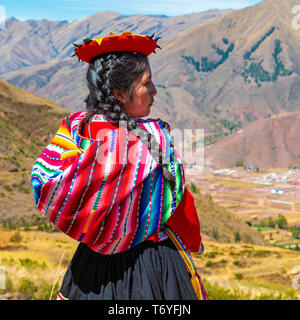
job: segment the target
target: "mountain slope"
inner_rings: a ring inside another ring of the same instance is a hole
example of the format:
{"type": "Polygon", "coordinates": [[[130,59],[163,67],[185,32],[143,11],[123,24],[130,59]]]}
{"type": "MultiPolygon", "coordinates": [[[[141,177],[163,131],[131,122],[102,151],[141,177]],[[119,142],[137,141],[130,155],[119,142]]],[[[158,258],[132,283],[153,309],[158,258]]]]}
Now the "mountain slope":
{"type": "MultiPolygon", "coordinates": [[[[1,143],[0,156],[0,222],[4,220],[11,220],[14,224],[19,223],[23,218],[28,221],[29,218],[36,221],[40,214],[35,207],[30,185],[30,174],[32,166],[37,157],[43,149],[49,142],[56,132],[62,118],[69,112],[48,100],[37,96],[15,87],[0,80],[0,139],[1,143]]],[[[212,200],[207,198],[199,193],[195,193],[196,204],[204,233],[210,237],[214,228],[219,228],[220,241],[226,241],[232,237],[235,231],[239,231],[241,235],[242,241],[260,244],[261,241],[260,237],[242,221],[238,220],[227,210],[215,204],[212,200]]]]}
{"type": "Polygon", "coordinates": [[[195,200],[195,204],[198,214],[200,222],[201,230],[202,235],[205,240],[216,240],[220,242],[234,242],[234,236],[237,231],[241,237],[241,242],[247,243],[260,244],[260,245],[264,244],[264,241],[260,234],[246,224],[245,221],[239,219],[233,215],[230,211],[223,207],[215,203],[211,197],[202,195],[200,192],[194,192],[193,195],[195,200]]]}
{"type": "MultiPolygon", "coordinates": [[[[300,49],[300,33],[291,29],[291,7],[296,1],[279,0],[270,1],[266,0],[258,5],[230,13],[224,17],[216,19],[194,29],[186,32],[167,44],[161,52],[159,58],[153,59],[153,66],[156,73],[157,82],[163,84],[170,95],[176,112],[182,113],[181,109],[192,111],[191,118],[195,121],[194,114],[198,112],[201,125],[204,120],[210,126],[206,132],[223,133],[229,126],[234,129],[254,120],[261,118],[269,117],[282,111],[294,111],[300,109],[299,95],[300,73],[300,59],[298,53],[300,49]],[[188,98],[185,106],[180,105],[180,97],[183,91],[188,98]]],[[[166,105],[166,101],[159,101],[162,105],[166,105]]]]}
{"type": "Polygon", "coordinates": [[[65,21],[29,20],[23,22],[13,18],[7,20],[5,29],[0,30],[0,74],[2,74],[23,68],[23,67],[44,64],[61,61],[73,54],[74,47],[72,43],[82,42],[83,38],[95,38],[108,35],[112,32],[117,34],[127,29],[143,34],[161,33],[170,38],[177,36],[178,34],[215,17],[221,16],[231,11],[229,10],[209,10],[209,11],[172,17],[160,16],[148,16],[144,15],[130,16],[122,15],[116,12],[100,12],[83,19],[71,22],[65,21]]]}
{"type": "Polygon", "coordinates": [[[31,192],[30,179],[31,168],[35,160],[43,149],[50,141],[56,132],[61,121],[64,116],[69,113],[66,109],[60,107],[47,99],[32,94],[21,89],[15,87],[1,80],[0,83],[0,224],[2,219],[10,219],[11,222],[18,221],[23,217],[28,217],[37,213],[34,204],[34,200],[31,192]]]}
{"type": "Polygon", "coordinates": [[[41,150],[41,146],[45,144],[50,139],[51,132],[55,133],[62,118],[69,113],[66,109],[60,107],[47,99],[36,96],[21,89],[12,86],[4,81],[0,80],[0,123],[1,127],[0,134],[0,171],[19,171],[28,169],[32,162],[33,157],[38,155],[41,150]]]}
{"type": "Polygon", "coordinates": [[[278,168],[287,168],[291,166],[299,165],[300,161],[300,142],[299,138],[300,134],[300,111],[296,112],[288,113],[275,116],[270,119],[262,119],[250,124],[242,129],[232,134],[211,146],[205,148],[205,166],[211,165],[219,167],[230,167],[235,166],[238,161],[242,161],[244,166],[253,166],[261,169],[278,168]]]}
{"type": "MultiPolygon", "coordinates": [[[[284,111],[295,111],[300,109],[300,59],[298,53],[300,49],[300,34],[291,27],[292,16],[291,12],[292,6],[296,4],[296,0],[265,0],[257,5],[228,13],[222,17],[217,17],[197,26],[191,23],[189,28],[179,30],[176,35],[170,30],[181,25],[179,20],[186,16],[177,17],[176,25],[170,25],[176,21],[162,19],[167,22],[171,23],[164,33],[162,24],[154,24],[154,19],[147,29],[140,27],[142,16],[130,17],[133,24],[123,25],[134,32],[158,31],[163,38],[158,41],[162,49],[150,57],[154,81],[159,89],[151,116],[163,118],[178,128],[205,128],[207,143],[212,143],[223,137],[225,133],[231,132],[256,119],[265,118],[284,111]]],[[[17,86],[51,99],[60,105],[73,111],[85,108],[83,101],[88,91],[84,83],[86,64],[77,63],[69,57],[62,62],[48,64],[4,74],[3,78],[17,86]]],[[[96,34],[99,28],[90,28],[90,34],[96,34]]],[[[121,22],[129,21],[122,17],[121,22]]]]}

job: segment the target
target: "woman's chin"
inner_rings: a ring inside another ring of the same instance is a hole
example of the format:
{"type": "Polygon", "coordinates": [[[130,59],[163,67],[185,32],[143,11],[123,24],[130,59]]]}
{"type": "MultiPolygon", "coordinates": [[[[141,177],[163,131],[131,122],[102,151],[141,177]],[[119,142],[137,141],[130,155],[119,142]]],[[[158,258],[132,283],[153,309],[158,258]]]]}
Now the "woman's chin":
{"type": "Polygon", "coordinates": [[[150,108],[149,110],[142,113],[138,114],[133,117],[137,118],[142,118],[148,116],[150,113],[150,108]]]}

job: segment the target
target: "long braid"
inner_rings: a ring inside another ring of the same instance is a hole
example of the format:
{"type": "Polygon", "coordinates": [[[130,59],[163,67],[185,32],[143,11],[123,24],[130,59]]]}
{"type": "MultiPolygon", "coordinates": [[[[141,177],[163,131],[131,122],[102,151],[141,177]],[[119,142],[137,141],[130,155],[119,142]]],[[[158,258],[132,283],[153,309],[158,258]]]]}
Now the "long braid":
{"type": "MultiPolygon", "coordinates": [[[[159,144],[158,144],[154,135],[141,128],[133,117],[126,113],[120,102],[114,96],[110,79],[110,73],[112,73],[112,68],[115,64],[120,62],[120,60],[117,53],[110,53],[109,54],[100,56],[90,62],[87,74],[87,84],[90,92],[89,93],[85,100],[87,112],[89,112],[84,121],[87,122],[96,114],[104,114],[116,121],[126,121],[128,130],[136,136],[138,136],[147,146],[152,156],[161,167],[162,167],[164,176],[171,185],[173,191],[175,187],[175,179],[171,173],[163,164],[165,163],[159,144]]],[[[132,94],[133,89],[132,86],[129,90],[129,94],[132,94]]]]}

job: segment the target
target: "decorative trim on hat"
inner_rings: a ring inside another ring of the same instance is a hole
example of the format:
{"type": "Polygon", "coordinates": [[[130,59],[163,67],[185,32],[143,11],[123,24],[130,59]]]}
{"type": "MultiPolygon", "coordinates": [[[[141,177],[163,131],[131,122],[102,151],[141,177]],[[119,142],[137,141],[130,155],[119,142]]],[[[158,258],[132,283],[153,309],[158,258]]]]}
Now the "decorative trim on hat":
{"type": "Polygon", "coordinates": [[[155,32],[150,36],[135,34],[137,35],[133,35],[130,31],[124,31],[121,35],[117,35],[110,32],[110,36],[101,38],[93,39],[84,39],[82,44],[72,43],[75,47],[72,57],[76,55],[79,61],[81,60],[89,63],[91,59],[99,55],[110,52],[129,51],[135,53],[142,53],[148,56],[153,52],[156,54],[156,48],[162,49],[156,42],[163,37],[158,37],[154,38],[155,32]]]}

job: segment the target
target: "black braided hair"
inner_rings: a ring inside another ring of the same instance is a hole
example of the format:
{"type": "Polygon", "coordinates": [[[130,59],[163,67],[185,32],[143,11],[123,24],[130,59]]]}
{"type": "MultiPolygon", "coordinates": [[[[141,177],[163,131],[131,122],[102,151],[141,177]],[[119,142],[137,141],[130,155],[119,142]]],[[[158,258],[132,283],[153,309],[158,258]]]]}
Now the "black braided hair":
{"type": "Polygon", "coordinates": [[[163,165],[164,161],[160,147],[154,136],[141,128],[133,117],[128,114],[124,109],[121,102],[113,95],[113,89],[124,89],[132,100],[133,98],[134,86],[135,82],[143,75],[149,63],[147,56],[141,53],[123,52],[113,52],[111,53],[103,54],[91,60],[87,71],[87,85],[89,89],[89,93],[84,101],[85,101],[88,114],[83,121],[86,123],[96,114],[103,114],[116,121],[126,121],[127,125],[127,129],[140,138],[147,146],[153,157],[163,169],[163,174],[171,186],[173,191],[175,187],[175,180],[170,171],[163,165]]]}

